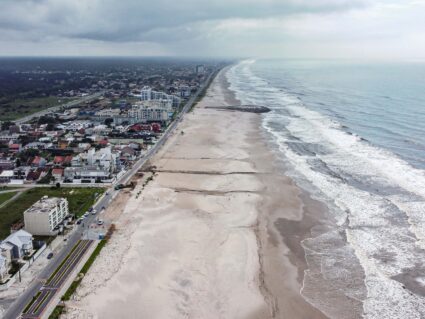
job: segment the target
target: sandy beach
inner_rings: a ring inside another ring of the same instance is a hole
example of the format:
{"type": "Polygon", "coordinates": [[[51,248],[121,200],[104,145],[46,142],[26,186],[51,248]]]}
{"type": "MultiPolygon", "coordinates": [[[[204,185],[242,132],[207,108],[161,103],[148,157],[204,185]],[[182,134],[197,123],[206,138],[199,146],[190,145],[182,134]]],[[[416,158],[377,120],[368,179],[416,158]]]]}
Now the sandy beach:
{"type": "Polygon", "coordinates": [[[282,172],[260,131],[261,115],[255,114],[205,108],[205,106],[234,105],[238,102],[227,88],[228,84],[223,70],[212,83],[206,95],[191,113],[187,114],[177,130],[151,163],[157,167],[157,172],[152,181],[142,190],[142,182],[129,194],[122,194],[106,214],[116,226],[117,230],[84,279],[73,300],[68,303],[68,311],[64,318],[257,318],[328,318],[310,305],[300,294],[306,265],[300,241],[308,235],[312,226],[317,224],[326,208],[311,199],[292,183],[282,172]]]}

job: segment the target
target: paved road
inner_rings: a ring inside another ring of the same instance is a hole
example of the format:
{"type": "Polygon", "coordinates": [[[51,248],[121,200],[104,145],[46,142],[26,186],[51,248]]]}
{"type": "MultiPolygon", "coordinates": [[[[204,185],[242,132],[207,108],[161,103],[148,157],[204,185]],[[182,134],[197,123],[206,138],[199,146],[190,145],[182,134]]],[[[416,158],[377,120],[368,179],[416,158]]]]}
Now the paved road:
{"type": "Polygon", "coordinates": [[[85,102],[92,100],[101,96],[104,92],[105,91],[101,91],[91,95],[89,95],[73,101],[46,109],[32,114],[13,121],[17,124],[21,124],[29,121],[34,118],[42,116],[52,112],[56,112],[60,110],[65,107],[71,107],[79,104],[85,102]]]}
{"type": "MultiPolygon", "coordinates": [[[[3,319],[14,319],[19,318],[26,306],[43,286],[43,282],[49,278],[52,273],[56,270],[78,242],[81,238],[88,238],[88,227],[99,218],[99,213],[95,215],[90,214],[69,238],[67,243],[57,256],[56,255],[40,275],[23,293],[9,308],[4,315],[3,319]]],[[[219,70],[215,70],[201,86],[197,92],[189,99],[175,120],[169,126],[160,139],[152,148],[148,150],[146,154],[133,165],[132,168],[118,179],[115,184],[126,184],[146,162],[151,159],[158,150],[162,147],[184,116],[190,109],[198,97],[206,88],[212,77],[216,75],[219,70]]],[[[93,207],[100,213],[103,207],[107,207],[114,198],[119,192],[119,190],[114,190],[112,186],[93,207]]]]}
{"type": "Polygon", "coordinates": [[[71,252],[66,258],[65,261],[54,275],[54,276],[47,281],[39,290],[39,294],[31,306],[26,311],[21,317],[22,319],[39,318],[42,314],[50,302],[55,296],[58,291],[62,287],[63,283],[67,280],[69,275],[73,271],[75,266],[79,263],[84,255],[90,247],[92,245],[93,241],[84,240],[86,241],[78,241],[71,252]]]}

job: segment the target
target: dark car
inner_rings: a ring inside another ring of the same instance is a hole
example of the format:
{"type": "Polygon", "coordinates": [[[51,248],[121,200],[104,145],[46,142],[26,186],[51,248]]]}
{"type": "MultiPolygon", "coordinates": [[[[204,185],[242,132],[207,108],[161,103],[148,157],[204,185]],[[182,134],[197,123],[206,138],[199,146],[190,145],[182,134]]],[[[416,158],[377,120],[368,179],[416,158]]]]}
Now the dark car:
{"type": "Polygon", "coordinates": [[[53,253],[52,252],[47,255],[47,259],[51,259],[53,257],[53,253]]]}

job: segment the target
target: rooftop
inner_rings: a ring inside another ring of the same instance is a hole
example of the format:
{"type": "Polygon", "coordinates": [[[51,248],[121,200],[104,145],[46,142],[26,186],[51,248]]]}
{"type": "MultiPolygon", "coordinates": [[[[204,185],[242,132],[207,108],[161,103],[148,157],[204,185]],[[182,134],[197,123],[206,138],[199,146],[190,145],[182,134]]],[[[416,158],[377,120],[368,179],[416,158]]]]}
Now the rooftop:
{"type": "Polygon", "coordinates": [[[59,205],[63,198],[52,197],[50,198],[45,196],[41,199],[35,203],[29,208],[24,212],[27,213],[45,213],[51,211],[55,206],[59,205]]]}

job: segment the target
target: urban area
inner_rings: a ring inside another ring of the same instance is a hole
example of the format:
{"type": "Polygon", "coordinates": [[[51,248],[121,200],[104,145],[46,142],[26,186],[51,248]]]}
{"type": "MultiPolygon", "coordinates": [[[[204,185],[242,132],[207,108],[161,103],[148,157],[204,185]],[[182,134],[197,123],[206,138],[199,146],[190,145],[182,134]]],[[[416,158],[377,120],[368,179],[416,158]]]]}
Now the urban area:
{"type": "MultiPolygon", "coordinates": [[[[73,251],[65,251],[67,241],[78,227],[83,228],[91,223],[102,228],[92,236],[104,237],[106,231],[99,213],[113,198],[113,192],[129,186],[124,183],[128,176],[137,173],[135,166],[165,137],[167,131],[183,111],[187,111],[194,105],[213,75],[222,65],[218,63],[190,63],[183,61],[144,61],[142,66],[131,66],[116,61],[115,67],[106,68],[106,62],[93,69],[85,69],[81,60],[78,66],[58,67],[58,61],[42,61],[28,65],[21,60],[20,65],[10,69],[0,69],[0,82],[19,83],[23,85],[2,86],[0,94],[1,112],[0,155],[0,316],[14,303],[35,277],[49,265],[49,260],[64,249],[63,256],[56,263],[59,269],[73,251]]],[[[34,303],[21,310],[31,319],[43,312],[44,303],[54,297],[51,293],[51,298],[43,295],[43,303],[34,303]]],[[[76,246],[84,239],[92,239],[89,232],[75,239],[76,246]]],[[[38,296],[30,296],[36,301],[38,296]]]]}

